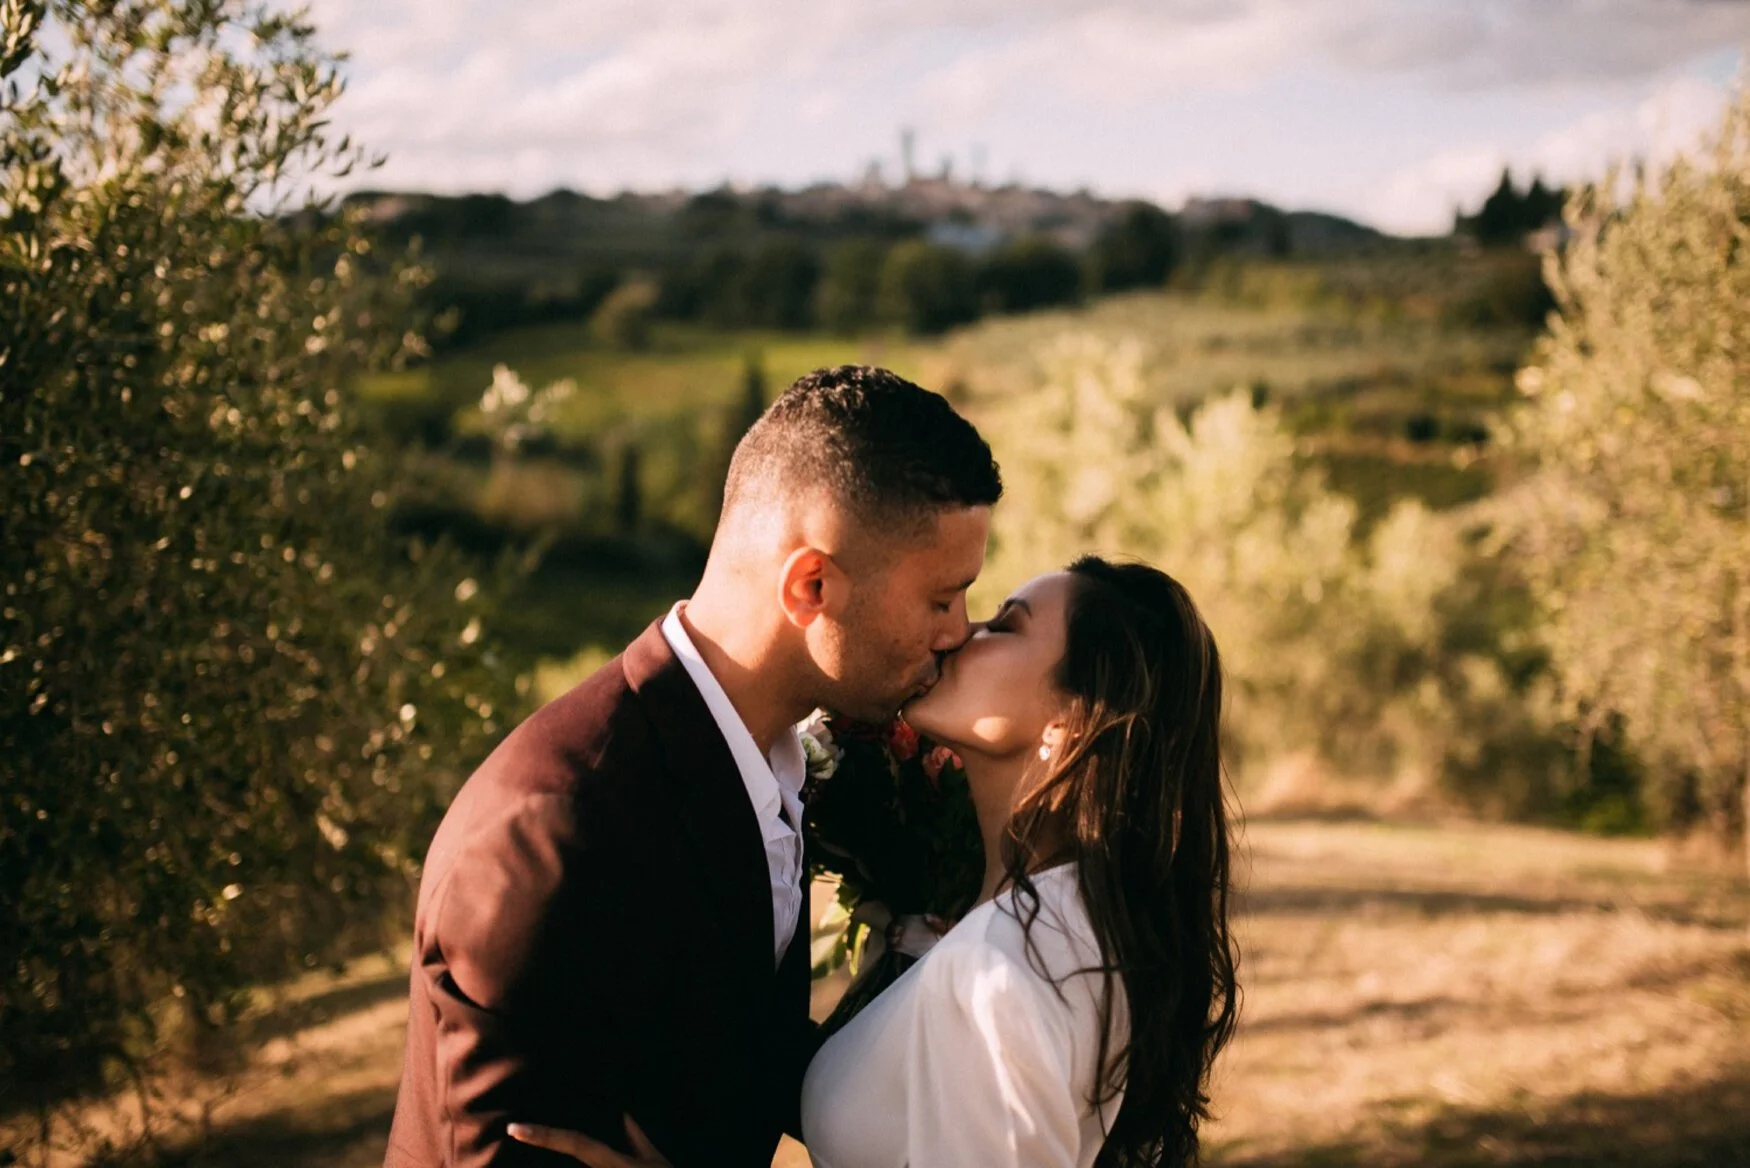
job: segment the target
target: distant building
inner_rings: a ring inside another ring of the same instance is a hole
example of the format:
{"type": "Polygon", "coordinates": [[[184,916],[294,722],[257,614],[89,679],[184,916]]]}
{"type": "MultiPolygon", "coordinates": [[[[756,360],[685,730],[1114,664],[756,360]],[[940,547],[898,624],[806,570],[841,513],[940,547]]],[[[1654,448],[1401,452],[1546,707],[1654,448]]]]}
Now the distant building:
{"type": "Polygon", "coordinates": [[[926,237],[930,243],[950,247],[969,254],[978,255],[991,250],[1004,241],[1004,233],[994,226],[975,222],[960,222],[948,220],[933,223],[927,228],[926,237]]]}

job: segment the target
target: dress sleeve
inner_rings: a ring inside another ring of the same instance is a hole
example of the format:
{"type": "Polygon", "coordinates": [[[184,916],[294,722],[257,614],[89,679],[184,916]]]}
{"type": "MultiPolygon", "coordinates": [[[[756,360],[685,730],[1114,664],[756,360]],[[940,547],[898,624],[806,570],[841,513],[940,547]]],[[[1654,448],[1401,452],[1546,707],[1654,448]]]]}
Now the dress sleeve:
{"type": "Polygon", "coordinates": [[[1078,1160],[1081,1107],[1074,1083],[1073,1024],[1068,1007],[1036,971],[993,946],[981,945],[938,950],[924,962],[906,1051],[907,1143],[909,1168],[1069,1168],[1078,1160]]]}

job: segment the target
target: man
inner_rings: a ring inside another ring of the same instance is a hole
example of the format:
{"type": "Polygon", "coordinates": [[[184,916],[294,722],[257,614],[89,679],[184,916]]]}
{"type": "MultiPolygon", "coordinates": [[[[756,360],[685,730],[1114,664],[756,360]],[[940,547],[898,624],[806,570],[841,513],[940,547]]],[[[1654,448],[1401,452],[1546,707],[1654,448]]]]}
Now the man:
{"type": "Polygon", "coordinates": [[[732,460],[718,529],[698,590],[599,672],[527,719],[462,787],[428,852],[417,910],[406,1059],[387,1159],[388,1168],[476,1168],[570,1162],[506,1136],[509,1121],[615,1134],[629,1113],[678,1166],[768,1168],[782,1129],[794,1129],[799,1083],[811,1046],[806,885],[797,830],[804,765],[793,725],[820,706],[876,721],[935,682],[939,656],[968,637],[965,592],[980,571],[1000,478],[986,443],[942,398],[879,368],[847,366],[806,375],[785,392],[741,441],[732,460]]]}

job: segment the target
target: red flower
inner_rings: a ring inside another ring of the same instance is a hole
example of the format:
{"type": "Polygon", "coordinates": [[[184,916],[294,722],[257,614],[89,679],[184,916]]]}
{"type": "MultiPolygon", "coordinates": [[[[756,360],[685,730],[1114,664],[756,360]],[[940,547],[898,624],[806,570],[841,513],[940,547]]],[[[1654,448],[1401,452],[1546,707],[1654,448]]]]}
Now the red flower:
{"type": "Polygon", "coordinates": [[[909,760],[917,755],[919,748],[918,736],[914,730],[902,720],[896,720],[888,729],[886,737],[886,745],[896,759],[902,762],[909,760]]]}
{"type": "Polygon", "coordinates": [[[951,767],[959,768],[963,765],[960,759],[947,746],[936,746],[925,755],[921,765],[926,777],[933,786],[939,786],[940,776],[944,769],[951,767]]]}

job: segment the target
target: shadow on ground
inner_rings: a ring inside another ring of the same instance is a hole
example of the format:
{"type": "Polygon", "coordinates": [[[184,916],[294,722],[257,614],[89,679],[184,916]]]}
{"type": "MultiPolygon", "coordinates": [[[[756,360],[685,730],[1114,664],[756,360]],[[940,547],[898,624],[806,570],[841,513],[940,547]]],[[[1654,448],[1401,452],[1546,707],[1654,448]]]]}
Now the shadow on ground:
{"type": "Polygon", "coordinates": [[[200,1145],[179,1152],[161,1153],[158,1158],[114,1161],[115,1168],[149,1164],[156,1168],[339,1168],[362,1168],[382,1164],[395,1101],[393,1088],[328,1096],[319,1108],[218,1125],[200,1145]]]}
{"type": "Polygon", "coordinates": [[[1240,913],[1255,916],[1275,915],[1288,916],[1319,915],[1364,919],[1371,915],[1401,914],[1428,918],[1465,917],[1483,915],[1558,916],[1628,912],[1669,923],[1715,928],[1736,927],[1744,923],[1744,904],[1728,900],[1716,905],[1635,900],[1625,898],[1521,895],[1456,890],[1341,886],[1281,886],[1243,891],[1234,898],[1240,913]]]}
{"type": "Polygon", "coordinates": [[[231,1038],[240,1049],[258,1046],[273,1038],[290,1034],[355,1013],[397,998],[404,998],[408,991],[408,975],[404,969],[397,968],[385,974],[365,981],[342,985],[299,1000],[276,1003],[259,1016],[239,1023],[231,1038]]]}
{"type": "Polygon", "coordinates": [[[1584,1094],[1549,1104],[1528,1101],[1524,1109],[1449,1109],[1420,1125],[1389,1122],[1349,1139],[1277,1152],[1248,1154],[1243,1147],[1222,1148],[1211,1160],[1222,1168],[1523,1168],[1734,1168],[1750,1165],[1750,1063],[1717,1078],[1664,1093],[1622,1097],[1584,1094]]]}

